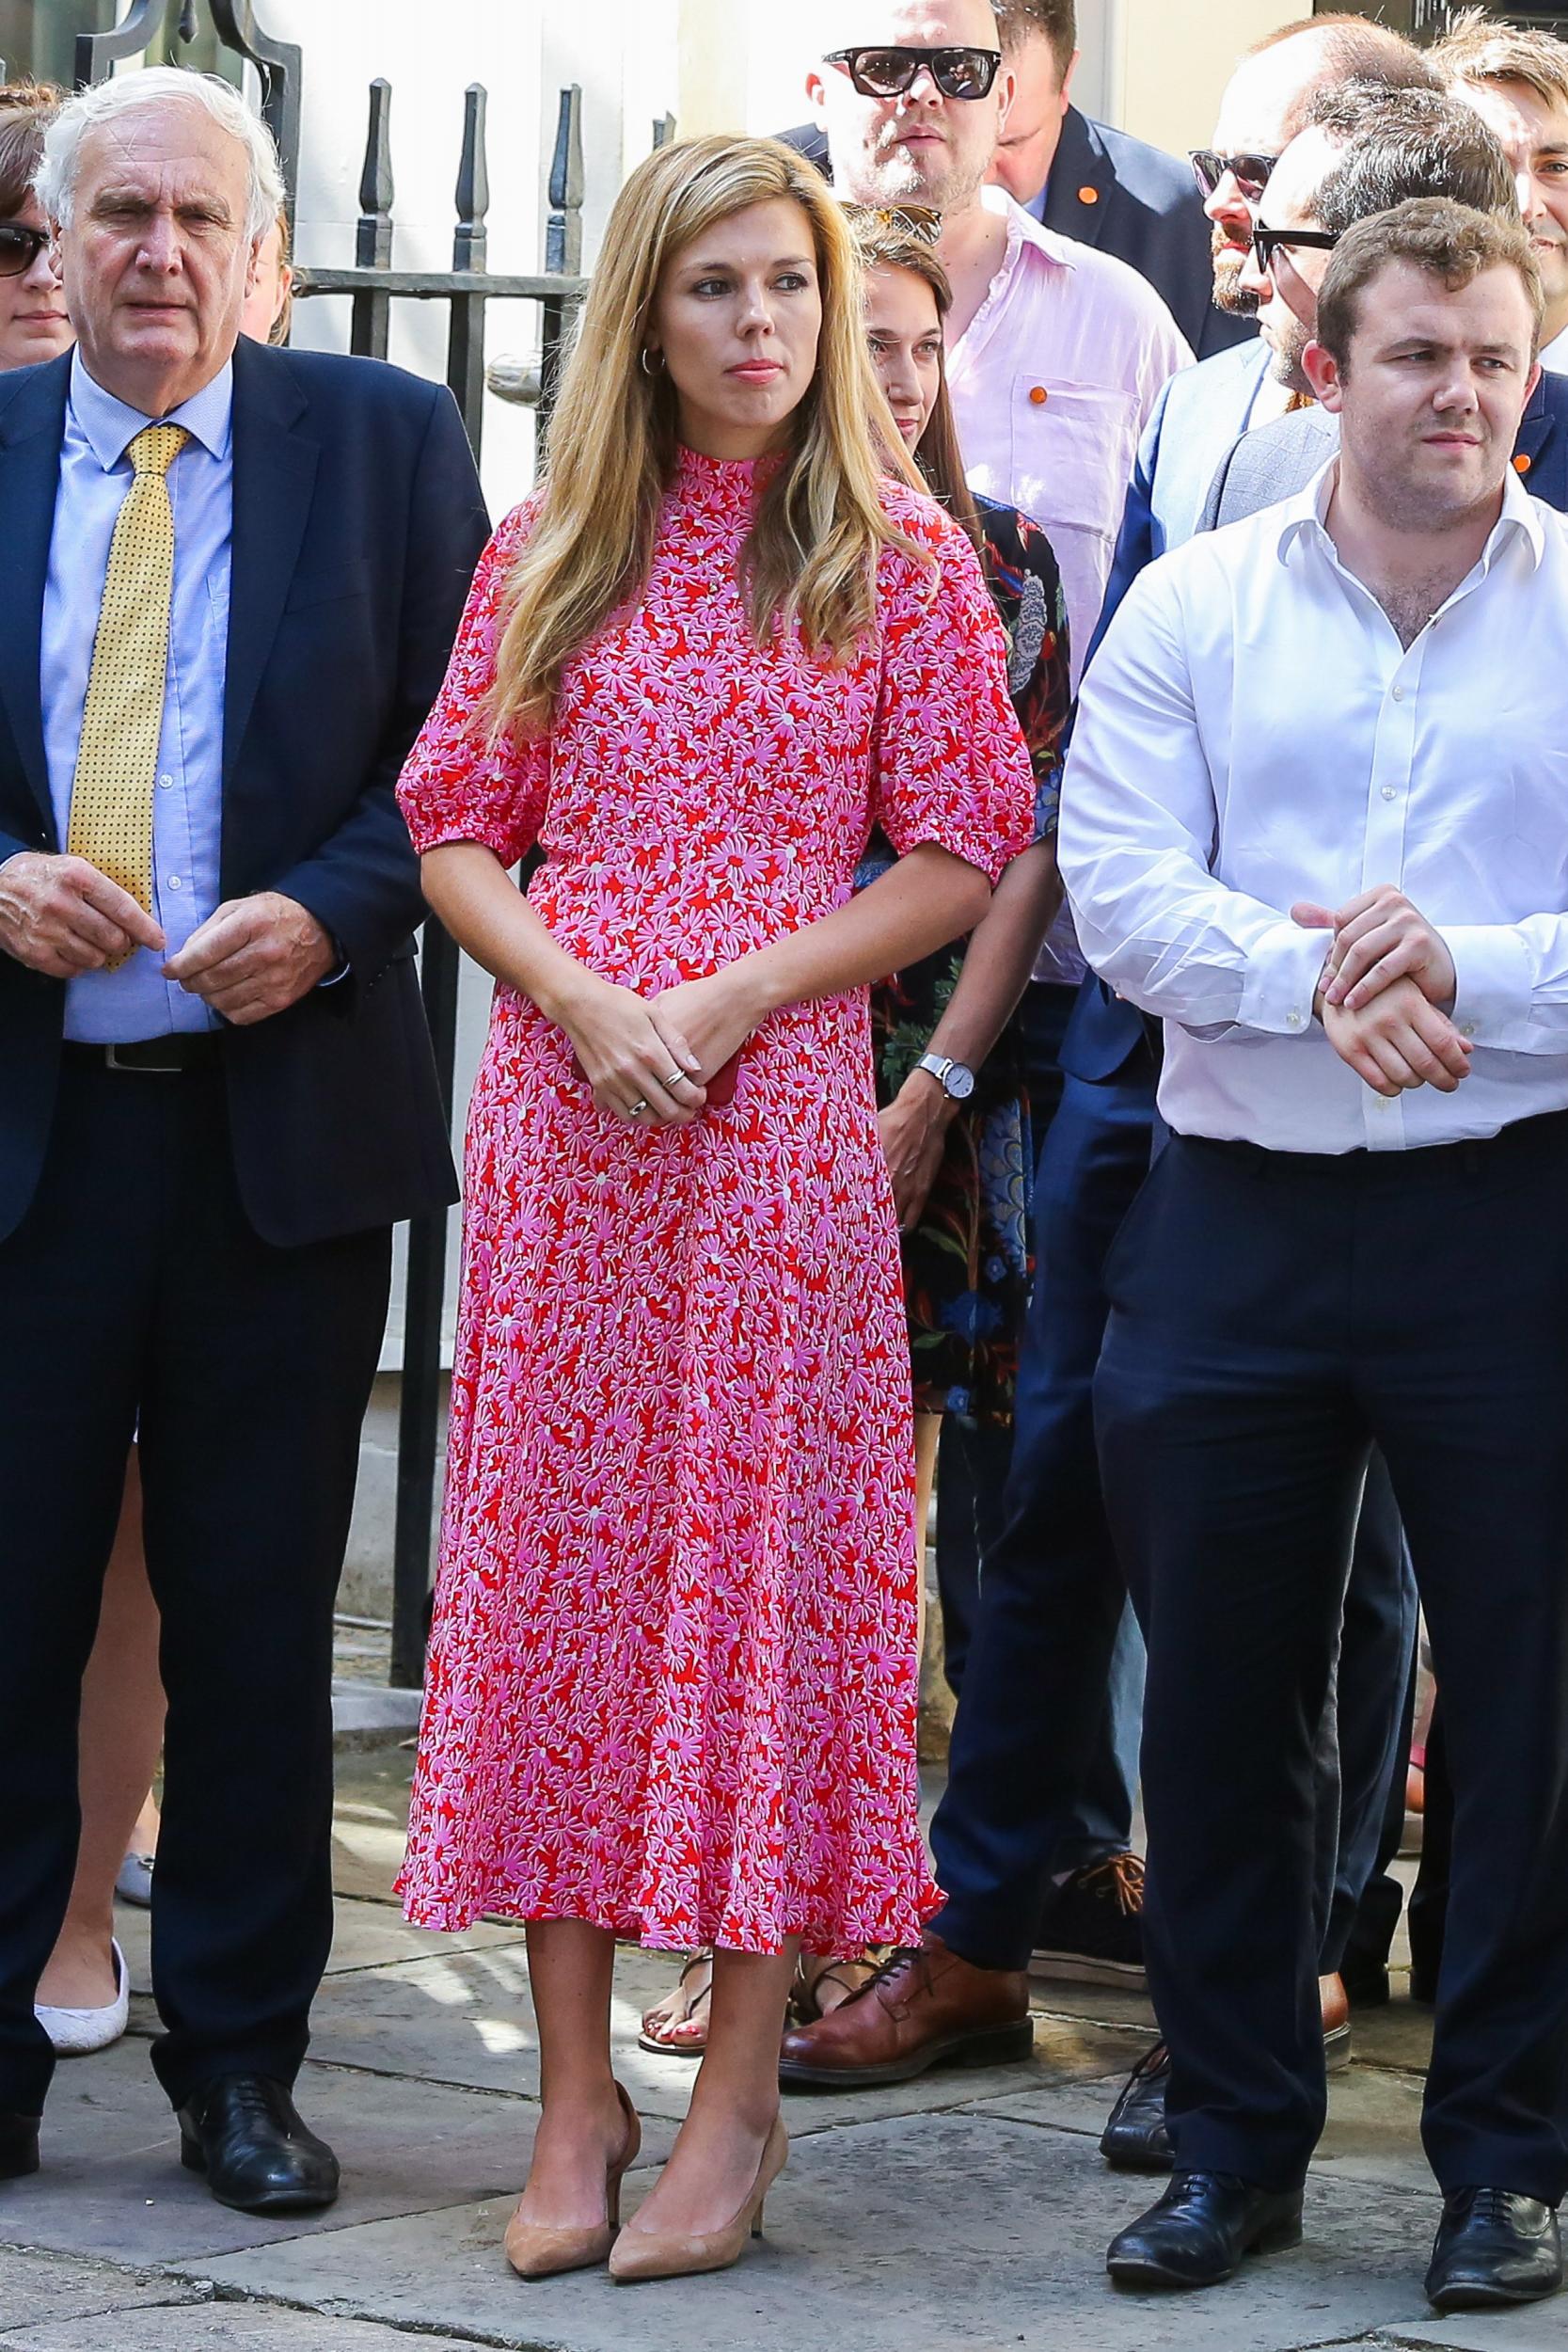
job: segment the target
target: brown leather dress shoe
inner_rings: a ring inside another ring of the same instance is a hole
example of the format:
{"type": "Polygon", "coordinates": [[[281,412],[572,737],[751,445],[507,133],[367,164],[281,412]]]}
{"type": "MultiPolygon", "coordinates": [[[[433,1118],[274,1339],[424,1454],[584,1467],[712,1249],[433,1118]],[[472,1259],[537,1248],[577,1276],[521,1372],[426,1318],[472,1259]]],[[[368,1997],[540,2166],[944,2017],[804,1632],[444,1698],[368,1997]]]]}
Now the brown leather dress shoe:
{"type": "Polygon", "coordinates": [[[1033,2048],[1025,1972],[981,1968],[966,1962],[928,1932],[920,1947],[897,1949],[861,1991],[815,2023],[785,2032],[781,2048],[780,2081],[785,2087],[875,2087],[905,2081],[939,2065],[985,2065],[1024,2059],[1033,2048]]]}

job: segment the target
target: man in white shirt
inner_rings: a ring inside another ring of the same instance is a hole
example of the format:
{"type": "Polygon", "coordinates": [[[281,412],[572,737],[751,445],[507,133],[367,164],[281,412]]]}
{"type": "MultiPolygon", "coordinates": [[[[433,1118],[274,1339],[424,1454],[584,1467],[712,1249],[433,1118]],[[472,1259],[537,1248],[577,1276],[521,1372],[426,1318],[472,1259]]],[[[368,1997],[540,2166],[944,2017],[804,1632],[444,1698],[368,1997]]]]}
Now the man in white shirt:
{"type": "Polygon", "coordinates": [[[1520,206],[1541,274],[1545,303],[1540,357],[1544,368],[1568,372],[1568,43],[1539,28],[1523,28],[1502,24],[1486,9],[1466,9],[1429,55],[1433,65],[1451,79],[1456,93],[1468,101],[1497,136],[1514,172],[1520,206]]]}
{"type": "Polygon", "coordinates": [[[1150,1642],[1143,1761],[1150,1857],[1144,1934],[1150,1987],[1173,2058],[1167,2110],[1177,2169],[1167,2196],[1113,2244],[1107,2265],[1126,2284],[1205,2286],[1301,2233],[1301,2184],[1324,2115],[1323,2048],[1312,1958],[1312,1751],[1368,1448],[1382,1447],[1409,1533],[1449,1713],[1457,1808],[1451,1905],[1422,2137],[1446,2199],[1426,2289],[1439,2311],[1531,2299],[1562,2283],[1555,2207],[1568,2185],[1568,1265],[1561,1214],[1568,1164],[1568,756],[1562,750],[1561,679],[1568,663],[1568,532],[1513,475],[1509,455],[1534,374],[1540,280],[1523,230],[1435,199],[1362,221],[1345,234],[1323,286],[1307,373],[1340,422],[1340,456],[1296,500],[1189,544],[1143,574],[1107,633],[1085,688],[1064,790],[1060,857],[1088,956],[1112,985],[1167,1024],[1160,1107],[1174,1135],[1121,1232],[1107,1275],[1114,1308],[1095,1391],[1107,1498],[1150,1642]]]}
{"type": "Polygon", "coordinates": [[[1157,293],[1130,265],[1041,226],[999,186],[988,186],[1012,90],[990,0],[841,0],[832,47],[808,77],[806,88],[827,139],[835,191],[851,204],[930,207],[943,215],[940,251],[953,284],[954,306],[947,322],[947,375],[968,476],[974,489],[1026,514],[1046,532],[1062,570],[1076,675],[1098,618],[1137,442],[1163,383],[1194,356],[1157,293]],[[990,60],[962,82],[945,63],[956,56],[990,60]],[[906,88],[894,90],[894,58],[914,68],[906,88]]]}

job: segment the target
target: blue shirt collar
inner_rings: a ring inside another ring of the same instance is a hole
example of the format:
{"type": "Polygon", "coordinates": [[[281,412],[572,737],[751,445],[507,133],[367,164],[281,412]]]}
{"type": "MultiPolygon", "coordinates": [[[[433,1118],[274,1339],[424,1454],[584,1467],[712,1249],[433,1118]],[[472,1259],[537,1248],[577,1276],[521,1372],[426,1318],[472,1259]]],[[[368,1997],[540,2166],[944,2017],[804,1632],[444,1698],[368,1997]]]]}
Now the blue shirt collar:
{"type": "Polygon", "coordinates": [[[152,419],[109,393],[90,375],[78,346],[72,357],[69,407],[105,472],[111,471],[121,462],[132,439],[151,421],[181,424],[214,458],[226,459],[230,453],[232,408],[232,359],[196,394],[163,418],[152,419]]]}

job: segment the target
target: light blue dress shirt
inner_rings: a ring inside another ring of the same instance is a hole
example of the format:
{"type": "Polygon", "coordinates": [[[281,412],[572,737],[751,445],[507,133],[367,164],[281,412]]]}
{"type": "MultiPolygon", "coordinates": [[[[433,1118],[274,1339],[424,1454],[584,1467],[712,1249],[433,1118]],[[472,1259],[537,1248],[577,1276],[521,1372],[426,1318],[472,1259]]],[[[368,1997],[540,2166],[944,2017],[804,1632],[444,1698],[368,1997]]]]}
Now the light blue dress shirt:
{"type": "Polygon", "coordinates": [[[150,419],[105,391],[91,378],[79,352],[73,357],[41,624],[40,690],[48,774],[59,847],[65,849],[84,706],[114,525],[133,477],[128,444],[150,421],[178,423],[191,436],[168,470],[175,544],[168,663],[153,811],[153,913],[168,942],[165,953],[138,948],[117,972],[87,974],[67,984],[65,1036],[80,1042],[120,1043],[217,1025],[202,999],[164,979],[161,969],[220,903],[221,772],[232,522],[231,365],[166,418],[150,419]]]}

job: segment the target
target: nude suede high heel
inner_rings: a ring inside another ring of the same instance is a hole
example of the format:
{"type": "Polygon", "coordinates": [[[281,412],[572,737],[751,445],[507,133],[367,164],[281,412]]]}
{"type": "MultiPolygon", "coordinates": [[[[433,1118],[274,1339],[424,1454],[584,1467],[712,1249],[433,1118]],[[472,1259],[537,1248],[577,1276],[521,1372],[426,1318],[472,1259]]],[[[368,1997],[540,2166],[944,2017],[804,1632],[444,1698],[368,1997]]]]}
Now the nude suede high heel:
{"type": "Polygon", "coordinates": [[[627,2283],[715,2271],[735,2265],[744,2251],[748,2238],[761,2238],[766,2197],[787,2161],[788,2140],[782,2121],[775,2117],[766,2143],[753,2186],[733,2221],[718,2231],[698,2234],[641,2231],[628,2227],[616,2237],[609,2261],[610,2277],[617,2283],[627,2283]]]}
{"type": "Polygon", "coordinates": [[[620,2189],[623,2177],[638,2158],[641,2139],[640,2120],[625,2089],[618,2082],[614,2085],[627,2130],[620,2154],[606,2167],[606,2220],[586,2228],[545,2227],[524,2222],[515,2212],[505,2232],[504,2249],[509,2265],[521,2279],[537,2280],[600,2265],[609,2257],[619,2228],[620,2189]]]}

